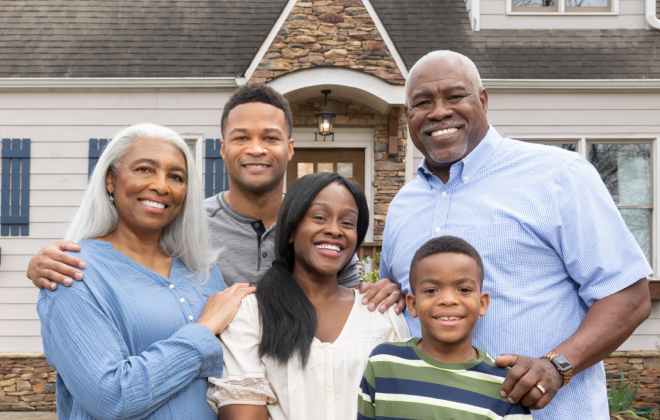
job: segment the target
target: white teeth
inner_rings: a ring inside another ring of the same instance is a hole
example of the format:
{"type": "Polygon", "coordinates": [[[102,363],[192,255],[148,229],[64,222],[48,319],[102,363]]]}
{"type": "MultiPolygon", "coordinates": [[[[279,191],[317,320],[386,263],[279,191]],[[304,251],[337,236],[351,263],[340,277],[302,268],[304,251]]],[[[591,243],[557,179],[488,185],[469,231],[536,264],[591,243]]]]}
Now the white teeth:
{"type": "Polygon", "coordinates": [[[448,129],[439,130],[431,133],[431,136],[436,137],[438,137],[454,133],[454,132],[458,131],[458,128],[446,128],[448,129]]]}
{"type": "Polygon", "coordinates": [[[164,209],[166,207],[163,204],[145,200],[141,200],[140,202],[145,205],[151,207],[160,209],[164,209]]]}
{"type": "Polygon", "coordinates": [[[463,319],[460,317],[438,317],[438,319],[446,321],[453,321],[463,319]]]}
{"type": "Polygon", "coordinates": [[[267,165],[253,165],[247,164],[249,165],[245,165],[245,167],[250,168],[267,168],[267,165]]]}
{"type": "Polygon", "coordinates": [[[340,252],[340,250],[341,250],[339,246],[328,244],[316,244],[315,246],[318,248],[322,249],[326,249],[331,250],[336,252],[340,252]]]}

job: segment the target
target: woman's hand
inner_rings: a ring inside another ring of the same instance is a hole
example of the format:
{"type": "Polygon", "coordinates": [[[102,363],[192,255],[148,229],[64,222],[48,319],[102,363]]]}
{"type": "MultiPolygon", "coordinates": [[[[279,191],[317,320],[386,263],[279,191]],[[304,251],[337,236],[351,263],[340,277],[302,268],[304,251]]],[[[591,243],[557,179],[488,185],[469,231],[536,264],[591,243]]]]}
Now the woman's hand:
{"type": "Polygon", "coordinates": [[[246,283],[236,283],[229,288],[221,292],[216,293],[208,298],[202,313],[196,323],[204,325],[210,329],[216,335],[222,333],[233,319],[244,297],[256,291],[256,287],[246,283]]]}

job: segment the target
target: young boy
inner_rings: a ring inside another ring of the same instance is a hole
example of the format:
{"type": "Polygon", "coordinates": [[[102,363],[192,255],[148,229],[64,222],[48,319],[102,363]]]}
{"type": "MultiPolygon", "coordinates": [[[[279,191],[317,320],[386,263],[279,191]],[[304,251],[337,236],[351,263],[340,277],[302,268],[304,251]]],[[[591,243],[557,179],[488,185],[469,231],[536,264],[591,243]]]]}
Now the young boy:
{"type": "Polygon", "coordinates": [[[493,359],[483,351],[472,346],[473,329],[479,317],[485,315],[490,302],[489,292],[480,292],[484,276],[482,260],[477,251],[464,240],[449,235],[429,240],[417,251],[411,263],[410,282],[412,293],[406,296],[406,302],[412,316],[420,319],[422,337],[378,345],[371,354],[361,385],[358,401],[358,419],[458,419],[462,420],[481,419],[532,419],[529,409],[519,404],[513,405],[500,396],[500,388],[508,370],[496,366],[493,359]]]}

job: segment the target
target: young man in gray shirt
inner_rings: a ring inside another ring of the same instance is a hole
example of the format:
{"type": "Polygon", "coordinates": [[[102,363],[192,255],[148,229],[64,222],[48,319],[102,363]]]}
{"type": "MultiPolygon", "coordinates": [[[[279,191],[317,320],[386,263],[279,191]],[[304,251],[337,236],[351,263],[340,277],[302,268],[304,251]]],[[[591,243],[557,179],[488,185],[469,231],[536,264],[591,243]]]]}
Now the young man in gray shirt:
{"type": "MultiPolygon", "coordinates": [[[[227,286],[237,282],[256,283],[274,260],[274,245],[275,225],[283,198],[284,176],[287,164],[293,155],[292,117],[288,102],[277,92],[264,84],[250,84],[240,87],[230,98],[224,108],[221,123],[223,138],[221,145],[221,154],[225,163],[229,181],[229,189],[205,200],[212,244],[223,250],[216,262],[222,273],[227,286]]],[[[82,273],[74,267],[84,268],[84,262],[63,251],[80,251],[79,247],[71,242],[56,242],[43,248],[30,260],[26,276],[38,287],[54,290],[58,283],[67,286],[72,284],[72,279],[82,280],[82,273]]],[[[357,269],[357,256],[339,273],[339,284],[346,287],[359,287],[362,293],[366,291],[363,301],[373,311],[380,302],[379,311],[385,312],[388,307],[396,304],[395,311],[400,314],[405,304],[397,285],[386,280],[373,284],[361,283],[357,269]]]]}

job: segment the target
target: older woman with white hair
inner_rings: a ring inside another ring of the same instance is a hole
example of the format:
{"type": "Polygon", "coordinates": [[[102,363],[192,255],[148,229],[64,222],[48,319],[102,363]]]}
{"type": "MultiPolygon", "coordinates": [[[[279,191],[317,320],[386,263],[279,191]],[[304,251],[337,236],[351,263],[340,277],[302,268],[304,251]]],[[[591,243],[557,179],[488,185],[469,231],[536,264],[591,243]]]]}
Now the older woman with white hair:
{"type": "Polygon", "coordinates": [[[217,419],[216,415],[206,402],[207,376],[221,376],[223,363],[222,348],[215,336],[225,329],[235,314],[243,297],[255,290],[248,284],[237,284],[226,290],[220,271],[213,263],[215,256],[209,249],[201,185],[194,168],[194,163],[185,142],[172,130],[152,124],[141,124],[124,129],[108,145],[99,160],[79,209],[66,235],[67,239],[79,243],[86,264],[84,282],[77,282],[68,288],[41,291],[37,307],[41,321],[44,350],[49,363],[57,370],[58,419],[217,419]]]}

